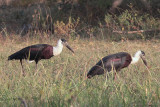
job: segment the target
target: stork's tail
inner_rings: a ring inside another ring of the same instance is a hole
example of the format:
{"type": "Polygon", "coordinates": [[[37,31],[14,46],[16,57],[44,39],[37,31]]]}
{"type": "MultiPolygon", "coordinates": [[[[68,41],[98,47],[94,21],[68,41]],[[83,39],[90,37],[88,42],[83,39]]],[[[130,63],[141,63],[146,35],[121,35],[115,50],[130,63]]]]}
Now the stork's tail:
{"type": "Polygon", "coordinates": [[[16,55],[14,54],[13,54],[9,56],[8,59],[8,60],[12,60],[15,59],[16,55]]]}
{"type": "Polygon", "coordinates": [[[19,52],[17,52],[13,54],[8,57],[8,60],[18,59],[22,59],[20,58],[21,56],[20,57],[19,52]]]}
{"type": "Polygon", "coordinates": [[[8,60],[11,60],[10,56],[9,55],[8,60]]]}

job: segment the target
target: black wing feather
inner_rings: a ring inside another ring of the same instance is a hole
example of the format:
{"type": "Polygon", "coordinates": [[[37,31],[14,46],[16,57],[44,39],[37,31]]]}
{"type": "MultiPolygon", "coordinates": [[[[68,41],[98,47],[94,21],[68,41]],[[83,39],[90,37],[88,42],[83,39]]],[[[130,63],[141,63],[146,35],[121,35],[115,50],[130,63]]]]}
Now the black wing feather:
{"type": "Polygon", "coordinates": [[[20,59],[20,60],[25,59],[34,60],[39,57],[43,49],[49,45],[45,44],[38,44],[36,45],[32,45],[24,48],[17,52],[13,54],[8,57],[8,60],[17,59],[15,60],[20,59]]]}
{"type": "Polygon", "coordinates": [[[123,68],[129,65],[131,61],[131,57],[128,53],[124,52],[120,52],[120,53],[113,54],[105,57],[101,60],[94,66],[90,69],[87,75],[87,76],[91,75],[91,76],[104,74],[104,71],[110,72],[113,68],[117,71],[118,71],[123,68]],[[126,64],[126,60],[128,61],[126,64]],[[128,60],[129,58],[129,62],[128,60]]]}

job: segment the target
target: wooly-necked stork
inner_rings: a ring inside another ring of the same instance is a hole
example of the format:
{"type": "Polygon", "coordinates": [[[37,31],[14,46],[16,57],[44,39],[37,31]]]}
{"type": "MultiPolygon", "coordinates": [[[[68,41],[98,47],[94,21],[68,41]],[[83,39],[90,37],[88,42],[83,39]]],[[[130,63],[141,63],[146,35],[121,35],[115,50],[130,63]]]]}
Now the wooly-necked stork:
{"type": "Polygon", "coordinates": [[[28,61],[31,62],[35,61],[36,63],[36,69],[37,67],[38,61],[40,61],[42,59],[49,59],[53,56],[57,56],[58,55],[62,52],[63,46],[64,45],[71,51],[74,53],[74,52],[71,47],[70,47],[65,39],[59,39],[57,44],[58,45],[54,47],[50,45],[46,44],[38,44],[29,46],[24,48],[17,52],[16,52],[8,57],[8,60],[13,60],[13,59],[17,60],[21,60],[20,61],[22,68],[23,74],[24,72],[23,70],[22,59],[30,60],[28,61]]]}
{"type": "Polygon", "coordinates": [[[90,78],[96,75],[100,75],[105,73],[108,72],[112,71],[113,69],[117,71],[119,71],[123,68],[127,67],[131,64],[134,64],[138,62],[140,58],[142,59],[144,64],[147,66],[147,63],[145,59],[145,54],[144,52],[140,50],[141,51],[137,51],[135,55],[132,57],[129,53],[125,52],[120,52],[115,54],[109,55],[103,58],[94,66],[90,69],[87,75],[87,78],[90,78]]]}

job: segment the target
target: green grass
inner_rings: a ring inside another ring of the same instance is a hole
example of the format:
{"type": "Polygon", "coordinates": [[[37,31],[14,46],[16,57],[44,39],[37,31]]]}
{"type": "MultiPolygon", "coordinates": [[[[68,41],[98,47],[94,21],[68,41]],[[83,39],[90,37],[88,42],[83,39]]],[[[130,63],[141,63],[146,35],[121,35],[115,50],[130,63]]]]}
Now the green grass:
{"type": "Polygon", "coordinates": [[[35,70],[35,63],[30,64],[23,61],[26,74],[25,78],[22,76],[20,62],[18,61],[7,61],[8,56],[13,53],[29,45],[40,43],[45,43],[53,45],[56,45],[56,40],[47,40],[47,39],[39,41],[35,39],[35,40],[15,38],[16,39],[7,39],[0,42],[0,105],[4,107],[13,106],[18,106],[22,105],[22,101],[18,100],[20,98],[24,99],[28,106],[40,106],[53,107],[57,106],[88,107],[109,107],[107,106],[116,107],[142,107],[153,106],[158,107],[160,104],[160,65],[159,67],[160,59],[160,43],[155,41],[136,41],[114,42],[108,42],[104,40],[90,40],[86,39],[82,40],[68,41],[71,47],[74,49],[75,53],[74,55],[66,48],[64,48],[63,52],[58,56],[52,58],[48,60],[41,60],[38,65],[38,71],[35,70]],[[129,52],[133,55],[137,50],[141,50],[145,51],[148,64],[150,67],[149,72],[140,60],[137,64],[136,64],[124,69],[119,72],[115,81],[112,78],[112,73],[110,73],[110,78],[106,79],[105,75],[96,76],[91,79],[86,79],[86,75],[89,69],[101,58],[107,55],[123,51],[129,52]]]}

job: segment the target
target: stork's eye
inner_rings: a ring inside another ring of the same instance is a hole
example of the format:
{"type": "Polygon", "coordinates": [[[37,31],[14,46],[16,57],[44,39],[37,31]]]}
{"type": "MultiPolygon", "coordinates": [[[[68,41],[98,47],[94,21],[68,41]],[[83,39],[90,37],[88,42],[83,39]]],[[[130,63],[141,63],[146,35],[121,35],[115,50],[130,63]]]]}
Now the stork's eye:
{"type": "Polygon", "coordinates": [[[145,55],[144,51],[141,51],[143,57],[144,55],[145,57],[145,55]]]}
{"type": "Polygon", "coordinates": [[[65,43],[66,41],[66,40],[62,38],[61,41],[65,43]]]}

